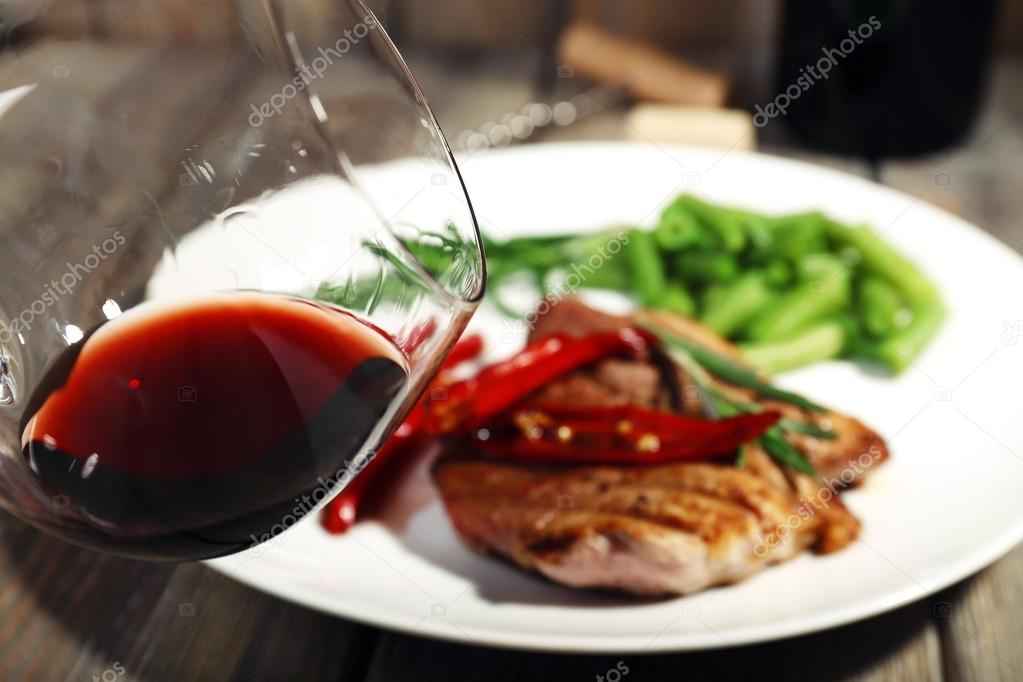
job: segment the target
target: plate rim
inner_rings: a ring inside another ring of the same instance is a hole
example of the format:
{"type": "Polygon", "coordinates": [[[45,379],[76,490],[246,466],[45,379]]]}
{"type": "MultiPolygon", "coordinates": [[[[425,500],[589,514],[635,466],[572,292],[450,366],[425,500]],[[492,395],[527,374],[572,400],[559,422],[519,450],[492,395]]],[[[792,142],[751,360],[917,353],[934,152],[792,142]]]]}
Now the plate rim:
{"type": "Polygon", "coordinates": [[[343,615],[315,597],[311,590],[291,585],[284,589],[272,584],[273,578],[231,569],[214,560],[202,563],[219,573],[257,590],[318,612],[406,635],[473,646],[481,646],[510,650],[576,654],[649,654],[726,649],[771,642],[822,632],[883,615],[932,595],[973,575],[1007,555],[1023,540],[1023,518],[988,546],[988,552],[969,555],[922,584],[918,582],[900,589],[882,602],[877,600],[828,611],[824,615],[793,618],[788,623],[763,625],[730,631],[728,640],[715,633],[660,634],[652,638],[645,635],[555,635],[547,633],[540,637],[519,631],[511,631],[460,624],[456,631],[442,626],[443,621],[425,619],[414,622],[402,612],[388,611],[387,616],[373,613],[371,606],[361,611],[356,607],[343,615]]]}

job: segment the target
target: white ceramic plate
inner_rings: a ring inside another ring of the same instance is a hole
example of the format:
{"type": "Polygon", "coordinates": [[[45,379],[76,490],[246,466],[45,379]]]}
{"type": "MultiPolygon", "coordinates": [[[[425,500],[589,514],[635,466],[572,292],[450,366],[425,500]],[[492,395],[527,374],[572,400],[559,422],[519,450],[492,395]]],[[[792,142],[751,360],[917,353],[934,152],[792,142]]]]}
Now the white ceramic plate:
{"type": "MultiPolygon", "coordinates": [[[[1003,245],[970,225],[915,198],[860,179],[810,165],[762,155],[620,144],[541,145],[496,153],[464,163],[463,168],[483,229],[496,236],[653,221],[666,201],[686,187],[720,201],[775,213],[819,208],[845,221],[870,223],[914,259],[940,286],[951,312],[946,326],[915,367],[896,379],[873,376],[848,363],[827,363],[782,377],[782,383],[857,416],[879,429],[891,444],[894,457],[846,500],[865,525],[862,539],[843,552],[824,557],[806,555],[733,586],[678,599],[648,602],[578,592],[560,587],[469,552],[455,536],[426,478],[415,480],[390,519],[362,524],[344,537],[329,536],[310,518],[262,549],[210,562],[212,567],[266,592],[322,611],[392,629],[477,644],[582,652],[684,650],[745,644],[811,632],[874,615],[928,595],[980,569],[1011,549],[1023,536],[1023,425],[1015,393],[1023,368],[1023,261],[1003,245]]],[[[496,345],[509,336],[509,323],[485,309],[473,323],[496,345]]]]}

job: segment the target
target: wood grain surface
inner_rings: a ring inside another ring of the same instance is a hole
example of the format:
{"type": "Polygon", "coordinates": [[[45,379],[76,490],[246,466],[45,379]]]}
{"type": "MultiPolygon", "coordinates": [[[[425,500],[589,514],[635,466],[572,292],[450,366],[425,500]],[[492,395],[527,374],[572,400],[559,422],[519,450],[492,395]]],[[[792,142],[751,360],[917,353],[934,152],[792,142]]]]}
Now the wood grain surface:
{"type": "MultiPolygon", "coordinates": [[[[0,512],[0,681],[122,680],[339,681],[581,680],[614,679],[608,671],[629,669],[624,680],[1023,680],[1023,625],[1017,615],[1023,607],[1023,549],[1016,550],[990,568],[943,593],[886,615],[812,636],[735,649],[676,655],[575,656],[496,650],[468,643],[445,643],[382,631],[297,607],[238,584],[200,565],[149,564],[99,554],[52,539],[0,512]]],[[[1023,240],[1023,62],[1007,60],[1000,65],[982,122],[965,147],[933,159],[883,164],[875,173],[884,182],[956,211],[1022,252],[1023,240]]],[[[45,42],[0,55],[0,81],[5,89],[19,83],[56,77],[55,66],[89,73],[81,82],[82,91],[98,102],[114,102],[139,78],[177,78],[179,83],[209,75],[209,60],[199,53],[171,55],[158,48],[141,48],[130,54],[85,43],[45,42]]],[[[445,66],[425,62],[413,65],[433,84],[434,103],[449,132],[497,118],[531,98],[532,70],[501,63],[460,72],[445,66]],[[464,99],[467,84],[488,90],[494,97],[464,99]]],[[[212,109],[190,121],[179,121],[185,105],[170,93],[159,103],[164,112],[140,121],[135,133],[169,154],[179,143],[216,130],[212,109]]],[[[561,137],[621,137],[621,112],[606,112],[580,128],[568,128],[561,137]]],[[[22,213],[46,198],[12,184],[0,190],[0,210],[22,213]]],[[[824,163],[861,175],[871,172],[863,163],[804,153],[775,144],[770,151],[824,163]]],[[[139,172],[172,193],[175,185],[163,166],[139,166],[139,172]]],[[[19,153],[16,139],[0,134],[0,153],[8,164],[19,153]]],[[[246,87],[244,75],[222,70],[225,86],[246,87]]],[[[31,130],[32,120],[18,122],[31,130]]]]}

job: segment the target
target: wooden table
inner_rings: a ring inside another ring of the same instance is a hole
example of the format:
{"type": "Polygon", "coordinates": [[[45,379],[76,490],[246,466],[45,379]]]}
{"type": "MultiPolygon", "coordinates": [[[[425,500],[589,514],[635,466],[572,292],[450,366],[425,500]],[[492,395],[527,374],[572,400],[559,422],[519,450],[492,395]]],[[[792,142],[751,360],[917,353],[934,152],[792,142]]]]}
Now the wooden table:
{"type": "MultiPolygon", "coordinates": [[[[598,680],[621,661],[630,668],[626,680],[708,679],[1023,680],[1023,621],[1016,616],[1023,607],[1023,548],[1019,548],[987,570],[942,593],[886,615],[816,635],[769,644],[700,653],[647,656],[568,656],[488,649],[467,643],[438,642],[376,629],[295,606],[237,584],[203,566],[149,564],[99,554],[56,541],[6,515],[0,514],[0,680],[79,680],[324,680],[329,681],[598,680]]],[[[805,158],[868,176],[959,213],[1023,251],[1023,62],[1002,62],[997,70],[992,97],[979,127],[965,147],[924,161],[887,163],[873,169],[856,162],[813,155],[775,144],[769,151],[805,158]]],[[[139,77],[140,70],[203,68],[203,56],[136,51],[128,61],[121,50],[74,43],[47,43],[0,57],[0,77],[9,82],[88,68],[102,83],[96,85],[96,97],[116,97],[118,84],[139,77]]],[[[425,62],[418,67],[450,136],[517,108],[531,97],[529,68],[471,69],[453,76],[448,68],[425,62]]],[[[622,136],[620,113],[611,112],[554,136],[562,139],[622,136]]],[[[162,124],[195,109],[194,103],[176,102],[171,94],[161,105],[170,109],[162,124]]]]}

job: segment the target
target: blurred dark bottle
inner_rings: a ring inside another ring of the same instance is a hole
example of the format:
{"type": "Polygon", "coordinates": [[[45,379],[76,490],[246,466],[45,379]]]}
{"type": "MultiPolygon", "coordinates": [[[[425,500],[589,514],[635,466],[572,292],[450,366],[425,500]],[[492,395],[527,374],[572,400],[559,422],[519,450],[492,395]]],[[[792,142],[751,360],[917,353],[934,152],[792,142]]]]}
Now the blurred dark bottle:
{"type": "Polygon", "coordinates": [[[980,107],[998,0],[787,0],[784,11],[776,90],[778,97],[773,117],[783,117],[787,124],[811,145],[829,151],[873,158],[925,154],[959,143],[968,132],[980,107]],[[777,104],[785,104],[788,91],[787,113],[782,113],[777,104]]]}

